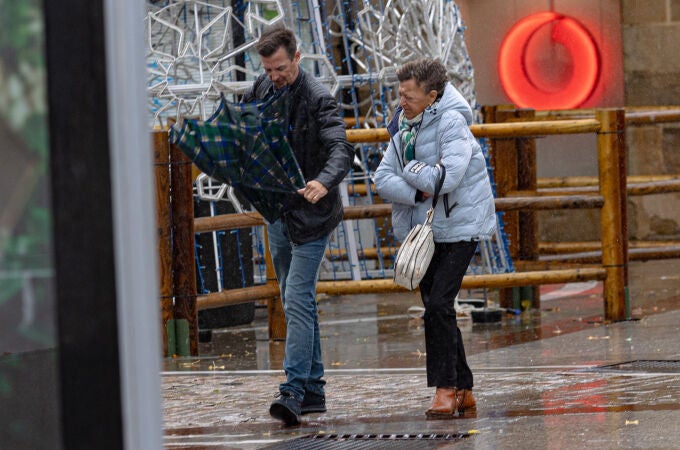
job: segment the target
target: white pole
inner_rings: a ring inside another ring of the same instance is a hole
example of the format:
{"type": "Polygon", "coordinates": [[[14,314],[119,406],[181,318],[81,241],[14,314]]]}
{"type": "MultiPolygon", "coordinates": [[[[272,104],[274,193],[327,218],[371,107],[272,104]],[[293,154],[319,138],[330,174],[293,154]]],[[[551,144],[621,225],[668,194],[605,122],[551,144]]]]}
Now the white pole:
{"type": "Polygon", "coordinates": [[[146,78],[144,44],[144,3],[137,0],[105,0],[106,71],[111,158],[118,325],[124,441],[126,450],[162,449],[161,391],[160,386],[161,352],[160,323],[156,238],[155,209],[153,193],[153,168],[146,105],[146,78]]]}

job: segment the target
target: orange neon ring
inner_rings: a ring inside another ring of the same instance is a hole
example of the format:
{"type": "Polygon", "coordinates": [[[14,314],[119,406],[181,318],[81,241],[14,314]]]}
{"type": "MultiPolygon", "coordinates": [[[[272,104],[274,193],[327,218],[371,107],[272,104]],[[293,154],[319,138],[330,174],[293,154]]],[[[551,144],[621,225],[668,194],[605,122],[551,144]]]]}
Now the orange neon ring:
{"type": "Polygon", "coordinates": [[[552,12],[545,12],[529,16],[516,23],[511,29],[501,45],[498,62],[499,78],[507,95],[518,107],[541,109],[566,109],[578,107],[585,102],[592,93],[598,81],[600,72],[600,60],[597,46],[589,32],[577,21],[569,17],[552,12]],[[535,33],[543,26],[551,22],[555,22],[550,37],[567,48],[574,62],[574,68],[572,76],[568,83],[559,92],[546,92],[540,89],[531,82],[525,63],[527,46],[535,33]]]}

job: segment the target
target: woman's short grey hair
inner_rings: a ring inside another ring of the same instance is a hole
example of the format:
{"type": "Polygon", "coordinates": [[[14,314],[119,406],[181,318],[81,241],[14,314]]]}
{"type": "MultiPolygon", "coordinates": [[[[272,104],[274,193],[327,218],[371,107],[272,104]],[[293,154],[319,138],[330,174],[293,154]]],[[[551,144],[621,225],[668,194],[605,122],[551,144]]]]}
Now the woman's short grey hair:
{"type": "Polygon", "coordinates": [[[440,97],[443,93],[448,79],[445,66],[437,59],[422,58],[403,64],[397,71],[397,77],[399,82],[401,82],[413,79],[422,90],[427,93],[435,89],[440,97]]]}

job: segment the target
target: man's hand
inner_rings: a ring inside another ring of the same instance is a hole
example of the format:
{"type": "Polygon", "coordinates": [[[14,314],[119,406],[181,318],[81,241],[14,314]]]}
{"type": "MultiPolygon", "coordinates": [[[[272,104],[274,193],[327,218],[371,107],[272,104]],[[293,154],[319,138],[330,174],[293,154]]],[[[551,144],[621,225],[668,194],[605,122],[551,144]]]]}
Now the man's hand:
{"type": "Polygon", "coordinates": [[[303,195],[305,199],[311,203],[315,204],[329,192],[319,181],[313,180],[307,183],[305,188],[297,190],[298,194],[303,195]]]}

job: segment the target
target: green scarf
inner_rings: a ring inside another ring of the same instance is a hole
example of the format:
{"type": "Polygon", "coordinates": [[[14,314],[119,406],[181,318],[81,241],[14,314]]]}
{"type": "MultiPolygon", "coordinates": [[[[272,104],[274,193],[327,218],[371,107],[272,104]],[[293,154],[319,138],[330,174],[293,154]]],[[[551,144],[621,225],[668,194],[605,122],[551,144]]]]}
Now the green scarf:
{"type": "Polygon", "coordinates": [[[404,158],[404,163],[407,163],[415,158],[415,146],[416,138],[422,118],[422,113],[412,119],[408,119],[407,120],[402,110],[401,114],[399,127],[400,131],[402,151],[404,158]]]}

